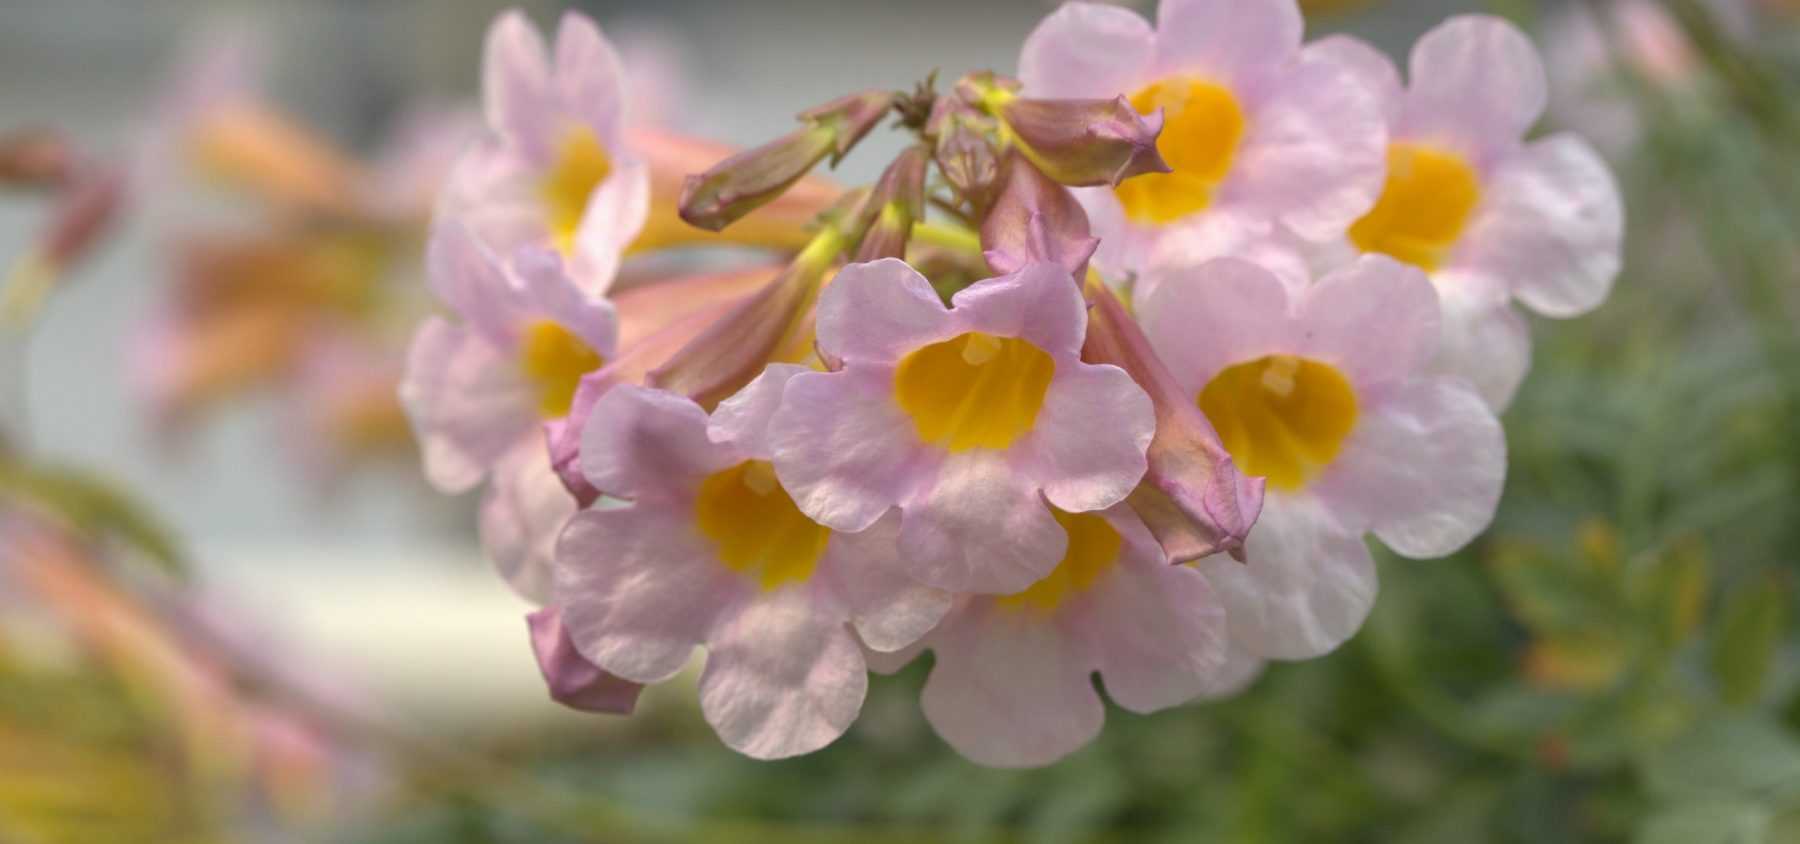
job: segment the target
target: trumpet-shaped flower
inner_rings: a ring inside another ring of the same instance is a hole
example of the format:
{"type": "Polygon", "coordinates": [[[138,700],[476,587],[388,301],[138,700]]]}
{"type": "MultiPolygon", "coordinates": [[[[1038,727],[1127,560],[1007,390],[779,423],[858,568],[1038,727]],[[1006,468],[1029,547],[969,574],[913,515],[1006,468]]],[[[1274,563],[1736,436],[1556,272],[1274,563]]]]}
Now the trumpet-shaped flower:
{"type": "Polygon", "coordinates": [[[483,103],[491,136],[476,144],[459,163],[441,201],[442,209],[460,218],[487,246],[509,260],[519,247],[550,247],[562,254],[579,286],[590,294],[602,294],[612,281],[621,253],[643,227],[649,204],[649,173],[627,145],[623,113],[625,100],[619,59],[596,25],[584,15],[566,12],[560,23],[552,53],[524,14],[511,10],[497,17],[488,32],[483,60],[483,103]]]}
{"type": "Polygon", "coordinates": [[[1233,646],[1256,658],[1306,658],[1329,651],[1354,633],[1372,605],[1377,588],[1375,567],[1362,537],[1370,531],[1401,555],[1418,558],[1445,556],[1468,542],[1492,520],[1504,479],[1504,437],[1494,414],[1465,381],[1425,373],[1438,338],[1438,308],[1432,286],[1420,271],[1382,256],[1368,256],[1306,287],[1292,287],[1258,265],[1232,257],[1167,272],[1138,303],[1145,333],[1174,374],[1206,414],[1242,472],[1268,479],[1261,517],[1246,544],[1248,564],[1215,557],[1198,564],[1226,607],[1233,646]]]}
{"type": "Polygon", "coordinates": [[[1122,501],[1142,478],[1155,425],[1150,400],[1123,370],[1078,359],[1088,319],[1081,294],[1065,267],[1039,262],[1008,275],[979,282],[957,293],[947,309],[926,279],[900,260],[888,259],[846,267],[823,293],[818,306],[817,342],[822,358],[843,364],[837,371],[802,373],[792,379],[771,427],[775,472],[802,512],[833,529],[860,532],[899,507],[899,549],[920,581],[953,592],[1015,593],[1051,573],[1068,546],[1051,508],[1076,513],[1104,509],[1122,501]]]}
{"type": "Polygon", "coordinates": [[[1105,711],[1090,677],[1098,672],[1109,696],[1127,710],[1145,714],[1214,694],[1226,684],[1241,683],[1242,670],[1226,671],[1226,617],[1203,574],[1190,567],[1168,565],[1154,538],[1126,507],[1078,514],[1054,511],[1055,522],[1066,538],[1066,551],[1053,573],[1026,589],[1006,596],[967,596],[922,643],[935,652],[935,664],[921,694],[922,710],[936,731],[963,755],[981,764],[1008,767],[1044,766],[1089,743],[1100,731],[1105,711]]]}
{"type": "Polygon", "coordinates": [[[1384,254],[1428,272],[1438,288],[1445,318],[1438,368],[1471,379],[1495,408],[1506,405],[1529,365],[1529,329],[1509,304],[1512,299],[1547,317],[1573,317],[1596,307],[1607,295],[1621,265],[1623,214],[1617,188],[1602,158],[1582,139],[1562,133],[1526,143],[1524,136],[1546,109],[1545,71],[1529,39],[1505,20],[1484,16],[1461,16],[1437,27],[1418,40],[1410,60],[1411,83],[1404,86],[1393,63],[1372,47],[1344,36],[1321,41],[1315,48],[1354,72],[1377,95],[1391,128],[1386,185],[1376,206],[1347,229],[1347,241],[1354,252],[1384,254]]]}
{"type": "Polygon", "coordinates": [[[630,503],[602,506],[575,514],[558,543],[555,573],[564,626],[579,652],[603,670],[637,683],[667,680],[686,663],[694,647],[704,645],[709,655],[699,684],[703,715],[728,745],[755,758],[778,758],[809,752],[835,741],[858,715],[866,688],[865,661],[857,639],[886,652],[907,646],[931,629],[949,606],[949,596],[914,583],[902,573],[895,517],[878,522],[860,534],[838,533],[802,513],[769,464],[768,421],[800,366],[773,366],[746,389],[720,405],[710,418],[696,403],[672,393],[635,386],[617,386],[599,399],[583,433],[581,468],[594,488],[630,503]]]}
{"type": "Polygon", "coordinates": [[[1162,113],[1162,131],[1156,147],[1173,172],[1137,176],[1115,186],[1077,190],[1102,240],[1096,263],[1112,272],[1144,271],[1155,244],[1169,232],[1224,225],[1262,230],[1279,221],[1312,238],[1331,238],[1371,207],[1379,190],[1385,133],[1375,101],[1349,70],[1302,46],[1303,18],[1294,0],[1163,0],[1155,28],[1129,9],[1070,2],[1051,15],[1028,37],[1019,62],[1026,97],[1124,97],[1142,114],[1162,113]]]}
{"type": "Polygon", "coordinates": [[[480,523],[484,547],[509,582],[525,596],[541,601],[548,597],[547,568],[557,531],[576,506],[551,468],[542,430],[543,421],[567,414],[580,376],[599,368],[613,353],[616,330],[613,306],[578,290],[554,252],[524,249],[512,265],[506,265],[454,219],[438,225],[428,246],[429,275],[438,294],[462,320],[431,318],[415,334],[399,393],[418,437],[428,479],[443,492],[463,492],[490,476],[494,480],[483,502],[480,523]]]}

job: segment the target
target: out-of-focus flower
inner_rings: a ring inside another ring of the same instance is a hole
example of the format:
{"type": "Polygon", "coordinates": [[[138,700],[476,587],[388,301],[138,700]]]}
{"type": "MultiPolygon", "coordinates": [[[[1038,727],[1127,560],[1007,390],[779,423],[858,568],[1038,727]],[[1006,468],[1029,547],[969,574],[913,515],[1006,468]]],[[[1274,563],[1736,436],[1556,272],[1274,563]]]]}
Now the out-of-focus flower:
{"type": "Polygon", "coordinates": [[[947,309],[925,278],[903,262],[890,259],[847,267],[826,290],[819,303],[818,344],[824,358],[843,363],[839,371],[795,375],[772,427],[776,473],[805,514],[839,531],[864,531],[895,506],[901,508],[899,546],[920,580],[950,591],[1013,593],[1049,574],[1066,551],[1066,537],[1055,522],[1051,507],[1080,514],[1122,502],[1142,476],[1154,421],[1149,401],[1128,375],[1115,367],[1083,364],[1078,355],[1088,320],[1078,287],[1064,268],[1038,263],[958,291],[947,309]]]}
{"type": "Polygon", "coordinates": [[[1492,520],[1505,475],[1505,440],[1496,417],[1464,381],[1423,374],[1436,343],[1438,315],[1432,288],[1421,272],[1381,256],[1370,256],[1303,289],[1292,289],[1267,270],[1241,259],[1220,259],[1195,268],[1173,270],[1137,303],[1145,332],[1176,378],[1204,411],[1242,471],[1268,479],[1261,515],[1246,544],[1248,564],[1214,557],[1199,564],[1226,606],[1233,646],[1261,658],[1307,658],[1332,650],[1356,631],[1374,602],[1376,571],[1362,535],[1372,532],[1395,551],[1410,557],[1442,557],[1468,542],[1492,520]]]}
{"type": "Polygon", "coordinates": [[[317,348],[300,361],[292,389],[283,396],[290,408],[282,417],[292,424],[291,434],[283,439],[294,443],[301,470],[314,476],[322,489],[357,465],[406,453],[413,445],[409,422],[396,396],[404,361],[391,353],[388,345],[352,335],[317,340],[317,348]]]}
{"type": "Polygon", "coordinates": [[[1127,508],[1076,514],[1055,511],[1054,517],[1067,539],[1065,554],[1053,573],[1024,590],[1011,595],[967,597],[923,642],[937,657],[920,699],[924,714],[939,734],[963,755],[981,764],[1006,767],[1044,766],[1089,743],[1101,730],[1105,711],[1091,679],[1096,671],[1113,701],[1131,712],[1148,713],[1185,703],[1237,678],[1220,675],[1226,660],[1226,618],[1203,575],[1189,567],[1167,565],[1155,541],[1127,508]]]}
{"type": "Polygon", "coordinates": [[[632,386],[617,387],[599,400],[583,434],[582,467],[593,487],[632,503],[584,510],[572,519],[557,548],[556,587],[564,624],[580,653],[607,671],[634,682],[655,683],[675,675],[698,644],[709,651],[699,690],[704,715],[727,745],[756,758],[779,758],[814,751],[839,737],[859,712],[867,683],[859,640],[886,651],[909,645],[937,623],[949,598],[905,577],[894,516],[855,534],[834,532],[803,514],[775,475],[767,426],[796,367],[774,367],[709,418],[697,404],[670,393],[632,386]]]}
{"type": "Polygon", "coordinates": [[[491,476],[492,484],[482,505],[482,535],[485,548],[506,579],[525,596],[542,602],[548,599],[547,567],[556,530],[576,507],[551,470],[541,431],[542,421],[567,415],[580,377],[602,365],[616,350],[616,316],[610,303],[583,292],[565,272],[561,258],[549,250],[521,249],[508,265],[452,217],[437,226],[428,248],[429,273],[435,291],[461,320],[429,319],[415,335],[399,392],[418,437],[428,479],[443,492],[463,492],[491,476]]]}
{"type": "Polygon", "coordinates": [[[1161,4],[1155,28],[1131,10],[1071,2],[1047,18],[1028,38],[1019,61],[1025,96],[1068,98],[1125,96],[1136,110],[1147,115],[1160,109],[1164,120],[1156,148],[1174,172],[1139,176],[1114,186],[1078,190],[1102,242],[1095,261],[1111,274],[1142,272],[1159,238],[1205,226],[1231,226],[1263,231],[1278,221],[1311,238],[1330,238],[1370,208],[1380,190],[1382,148],[1387,140],[1375,102],[1348,70],[1302,46],[1303,19],[1294,0],[1168,0],[1161,4]]]}
{"type": "Polygon", "coordinates": [[[1381,253],[1425,270],[1437,285],[1444,314],[1437,368],[1472,380],[1493,407],[1505,407],[1529,365],[1529,328],[1508,303],[1515,299],[1537,313],[1560,318],[1584,314],[1605,299],[1620,268],[1623,215],[1619,194],[1607,166],[1586,142],[1565,133],[1526,143],[1522,138],[1545,110],[1545,72],[1529,39],[1498,17],[1464,16],[1450,20],[1423,36],[1412,51],[1409,86],[1403,87],[1396,67],[1376,49],[1347,37],[1331,37],[1315,47],[1376,92],[1391,129],[1386,186],[1376,206],[1347,230],[1348,254],[1381,253]]]}
{"type": "Polygon", "coordinates": [[[561,254],[578,286],[591,295],[602,295],[611,284],[624,248],[639,234],[649,207],[649,171],[627,143],[622,72],[613,48],[590,18],[571,11],[559,23],[553,52],[527,18],[515,9],[497,17],[488,32],[482,64],[483,104],[491,136],[480,140],[457,165],[442,196],[442,213],[458,218],[487,248],[509,261],[520,248],[551,248],[561,254]]]}

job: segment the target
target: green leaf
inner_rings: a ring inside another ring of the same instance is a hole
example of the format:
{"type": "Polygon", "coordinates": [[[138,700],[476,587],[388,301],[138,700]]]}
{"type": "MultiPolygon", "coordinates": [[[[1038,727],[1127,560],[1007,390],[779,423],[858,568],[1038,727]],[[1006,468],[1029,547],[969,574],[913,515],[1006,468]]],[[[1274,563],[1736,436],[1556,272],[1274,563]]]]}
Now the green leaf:
{"type": "Polygon", "coordinates": [[[1680,802],[1702,799],[1729,800],[1750,800],[1766,806],[1779,806],[1800,795],[1800,740],[1772,720],[1756,718],[1716,718],[1704,722],[1647,758],[1641,766],[1646,785],[1652,793],[1680,802]]]}
{"type": "Polygon", "coordinates": [[[1788,597],[1781,579],[1772,575],[1740,585],[1726,604],[1712,647],[1711,666],[1720,686],[1720,694],[1727,703],[1738,707],[1752,703],[1760,697],[1773,659],[1785,631],[1788,597]]]}
{"type": "Polygon", "coordinates": [[[1759,844],[1764,841],[1770,812],[1755,803],[1740,801],[1707,801],[1695,803],[1680,804],[1658,811],[1645,819],[1633,840],[1638,844],[1759,844]]]}

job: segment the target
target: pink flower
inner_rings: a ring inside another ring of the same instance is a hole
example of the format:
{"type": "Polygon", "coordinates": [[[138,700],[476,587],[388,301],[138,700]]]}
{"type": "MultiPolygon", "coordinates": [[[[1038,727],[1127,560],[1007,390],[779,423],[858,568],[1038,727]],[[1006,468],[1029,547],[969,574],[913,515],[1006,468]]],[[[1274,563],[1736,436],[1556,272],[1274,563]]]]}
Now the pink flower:
{"type": "Polygon", "coordinates": [[[560,22],[553,54],[524,15],[516,10],[502,13],[489,28],[483,60],[483,103],[491,136],[476,144],[455,168],[440,207],[461,219],[488,248],[509,259],[519,247],[553,248],[562,254],[579,286],[589,294],[601,295],[612,282],[621,253],[643,227],[649,204],[649,171],[632,153],[626,139],[624,87],[618,58],[594,22],[579,13],[566,13],[560,22]]]}
{"type": "Polygon", "coordinates": [[[1466,381],[1425,373],[1438,337],[1438,306],[1423,273],[1382,256],[1368,256],[1304,288],[1289,287],[1269,271],[1241,259],[1223,258],[1193,268],[1170,270],[1138,303],[1145,333],[1180,383],[1203,409],[1242,472],[1267,478],[1262,513],[1246,544],[1247,565],[1215,556],[1198,564],[1226,606],[1233,646],[1256,658],[1306,658],[1327,652],[1356,632],[1373,603],[1377,589],[1375,568],[1362,536],[1370,531],[1401,555],[1420,558],[1447,555],[1468,542],[1490,523],[1503,485],[1506,447],[1498,420],[1466,381]]]}
{"type": "Polygon", "coordinates": [[[425,322],[414,337],[400,394],[421,446],[427,478],[444,493],[463,492],[491,476],[493,482],[481,507],[482,544],[508,581],[525,596],[540,601],[547,599],[547,568],[555,535],[576,506],[550,467],[541,424],[567,414],[580,376],[599,368],[614,351],[616,328],[612,305],[578,290],[554,252],[524,249],[510,268],[453,219],[437,225],[428,247],[429,276],[437,293],[462,320],[458,322],[435,317],[425,322]]]}
{"type": "Polygon", "coordinates": [[[882,651],[909,645],[935,625],[949,605],[949,596],[917,585],[902,574],[895,517],[855,534],[836,532],[802,514],[771,468],[767,422],[800,366],[775,366],[709,417],[696,403],[671,393],[635,386],[617,386],[599,399],[583,433],[581,468],[594,488],[630,503],[605,502],[573,517],[558,544],[554,573],[565,627],[580,653],[602,669],[634,683],[656,683],[676,674],[699,644],[709,652],[700,684],[702,712],[727,745],[755,758],[778,758],[811,752],[837,739],[857,717],[866,688],[865,662],[857,638],[882,651]]]}
{"type": "Polygon", "coordinates": [[[1019,61],[1025,96],[1068,98],[1125,96],[1140,113],[1163,112],[1163,125],[1157,148],[1174,172],[1139,176],[1113,186],[1077,190],[1102,240],[1095,262],[1111,273],[1142,272],[1157,241],[1169,232],[1223,225],[1262,231],[1279,221],[1310,237],[1328,238],[1369,209],[1379,191],[1385,134],[1374,102],[1349,71],[1302,47],[1303,18],[1294,0],[1164,0],[1154,28],[1134,12],[1111,6],[1069,2],[1049,17],[1028,37],[1019,61]]]}
{"type": "Polygon", "coordinates": [[[1380,252],[1426,271],[1437,286],[1443,310],[1443,332],[1436,368],[1471,380],[1494,408],[1505,407],[1530,364],[1529,327],[1509,303],[1515,299],[1536,313],[1564,319],[1590,311],[1606,298],[1621,265],[1623,213],[1617,188],[1603,160],[1584,140],[1563,133],[1527,143],[1523,137],[1544,113],[1547,95],[1544,69],[1528,37],[1500,18],[1461,15],[1426,33],[1413,48],[1410,86],[1403,86],[1394,64],[1372,47],[1347,37],[1333,37],[1314,47],[1357,75],[1378,96],[1391,131],[1387,184],[1376,207],[1348,228],[1339,248],[1348,255],[1380,252]]]}
{"type": "Polygon", "coordinates": [[[1091,741],[1100,732],[1105,712],[1091,678],[1096,671],[1113,701],[1131,712],[1150,713],[1218,692],[1242,681],[1242,669],[1226,673],[1226,617],[1204,576],[1192,567],[1167,565],[1153,537],[1126,507],[1075,515],[1057,511],[1054,516],[1067,540],[1067,552],[1053,573],[1021,592],[1005,596],[968,596],[921,644],[935,652],[935,664],[922,692],[921,705],[933,728],[960,753],[981,765],[1023,767],[1050,764],[1091,741]]]}
{"type": "Polygon", "coordinates": [[[1052,507],[1075,513],[1104,509],[1123,501],[1146,472],[1145,452],[1156,427],[1149,399],[1123,370],[1087,364],[1078,359],[1088,319],[1080,291],[1064,267],[1034,263],[1012,274],[979,282],[957,293],[947,309],[924,277],[897,259],[846,266],[819,299],[816,340],[823,359],[843,362],[839,370],[795,375],[771,427],[776,472],[803,512],[838,531],[861,532],[898,506],[900,550],[924,583],[955,592],[1015,592],[1051,573],[1067,548],[1052,514],[1052,507]]]}

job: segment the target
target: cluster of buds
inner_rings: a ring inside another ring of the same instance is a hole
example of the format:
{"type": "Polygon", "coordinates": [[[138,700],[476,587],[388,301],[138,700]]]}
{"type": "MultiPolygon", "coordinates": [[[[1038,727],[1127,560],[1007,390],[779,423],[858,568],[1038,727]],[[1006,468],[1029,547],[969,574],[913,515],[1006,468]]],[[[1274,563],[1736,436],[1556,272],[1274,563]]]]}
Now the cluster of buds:
{"type": "MultiPolygon", "coordinates": [[[[686,180],[679,217],[717,232],[754,219],[890,118],[911,140],[871,187],[843,191],[782,270],[751,288],[638,287],[604,298],[617,257],[593,252],[632,238],[627,161],[600,167],[572,251],[551,226],[515,225],[500,238],[484,220],[528,218],[512,196],[441,212],[430,249],[432,284],[462,317],[421,331],[404,391],[435,480],[462,489],[492,473],[513,517],[483,519],[483,529],[544,550],[500,563],[542,605],[531,634],[554,696],[578,708],[628,712],[640,686],[672,679],[702,647],[701,711],[728,746],[760,759],[812,752],[842,736],[861,708],[869,670],[893,671],[927,648],[936,655],[920,704],[937,733],[968,758],[1000,767],[1049,764],[1094,738],[1105,711],[1091,676],[1125,709],[1145,713],[1242,689],[1265,660],[1317,657],[1353,636],[1376,597],[1367,533],[1409,558],[1450,554],[1490,522],[1505,478],[1504,436],[1496,416],[1517,377],[1466,372],[1478,344],[1505,364],[1514,300],[1559,316],[1597,304],[1617,267],[1619,211],[1607,172],[1575,139],[1520,140],[1542,106],[1541,71],[1524,37],[1494,18],[1458,18],[1426,36],[1415,52],[1413,88],[1372,47],[1339,38],[1304,46],[1294,0],[1165,0],[1155,27],[1127,9],[1069,3],[1026,41],[1019,79],[972,73],[948,89],[854,94],[799,114],[800,128],[686,180]]],[[[552,62],[530,26],[511,14],[495,24],[484,76],[498,142],[547,151],[518,171],[556,174],[582,133],[616,132],[619,79],[599,30],[578,15],[564,18],[552,62]]]]}

